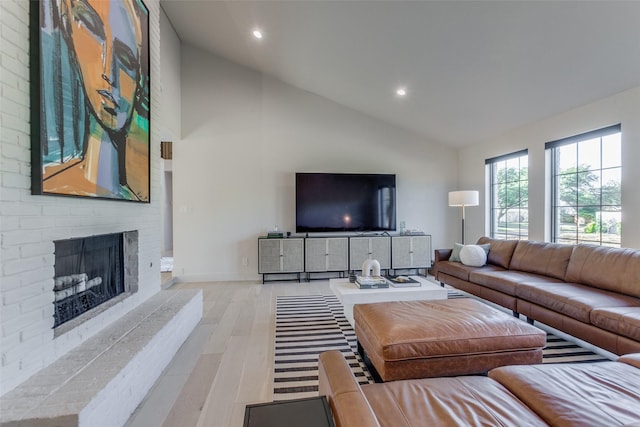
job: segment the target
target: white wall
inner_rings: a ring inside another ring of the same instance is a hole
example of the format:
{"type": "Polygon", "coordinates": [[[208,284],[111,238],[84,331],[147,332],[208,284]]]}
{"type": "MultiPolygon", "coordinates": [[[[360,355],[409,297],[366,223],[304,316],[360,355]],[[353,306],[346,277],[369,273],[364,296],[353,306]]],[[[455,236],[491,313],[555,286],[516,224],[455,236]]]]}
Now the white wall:
{"type": "Polygon", "coordinates": [[[488,233],[485,223],[488,216],[486,199],[484,159],[489,158],[523,149],[529,149],[529,238],[533,240],[548,240],[549,219],[545,216],[548,211],[549,196],[545,192],[545,142],[551,141],[612,125],[622,123],[622,202],[623,206],[622,229],[622,246],[640,248],[640,192],[638,188],[640,175],[640,87],[638,87],[523,127],[492,141],[463,149],[459,152],[460,184],[465,189],[476,189],[481,191],[481,207],[467,209],[467,241],[474,241],[479,237],[488,233]]]}
{"type": "Polygon", "coordinates": [[[180,112],[181,104],[180,81],[181,76],[180,53],[180,41],[171,24],[163,10],[160,10],[160,49],[161,85],[159,86],[161,102],[159,104],[161,121],[158,125],[161,141],[171,141],[179,139],[181,131],[181,116],[180,112]]]}
{"type": "MultiPolygon", "coordinates": [[[[160,42],[160,61],[162,72],[160,115],[162,119],[159,125],[161,141],[179,141],[181,133],[181,93],[180,88],[181,84],[180,41],[165,13],[161,9],[160,20],[160,31],[162,36],[160,42]]],[[[162,200],[161,218],[162,240],[161,247],[163,256],[171,254],[173,249],[173,225],[172,208],[173,204],[172,179],[172,160],[166,160],[161,163],[163,172],[161,174],[162,200]]]]}
{"type": "Polygon", "coordinates": [[[32,196],[30,191],[29,48],[29,2],[18,0],[5,0],[0,2],[0,19],[2,26],[0,49],[2,60],[0,64],[0,234],[1,248],[0,295],[1,337],[0,394],[3,394],[145,300],[160,289],[159,262],[160,258],[159,169],[159,94],[160,81],[159,54],[159,6],[157,0],[145,0],[150,12],[151,52],[151,203],[147,204],[91,199],[48,196],[32,196]],[[139,292],[72,330],[54,338],[53,323],[53,310],[54,240],[126,231],[139,229],[139,292]]]}
{"type": "Polygon", "coordinates": [[[408,228],[421,229],[433,235],[434,247],[451,246],[447,233],[454,232],[456,225],[446,204],[447,192],[456,185],[456,152],[323,98],[290,86],[191,47],[182,45],[182,140],[174,144],[174,276],[179,280],[245,280],[257,278],[257,237],[277,224],[281,230],[295,231],[294,173],[298,171],[394,173],[397,177],[398,221],[405,221],[408,228]],[[242,266],[242,258],[248,258],[248,266],[242,266]]]}

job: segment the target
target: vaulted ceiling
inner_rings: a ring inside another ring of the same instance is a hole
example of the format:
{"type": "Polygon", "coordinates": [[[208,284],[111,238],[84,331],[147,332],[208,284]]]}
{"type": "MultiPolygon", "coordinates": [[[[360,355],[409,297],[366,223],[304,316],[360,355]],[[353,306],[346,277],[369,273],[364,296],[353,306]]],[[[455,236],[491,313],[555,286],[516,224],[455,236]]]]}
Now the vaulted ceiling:
{"type": "Polygon", "coordinates": [[[259,71],[285,82],[416,133],[429,140],[458,147],[485,141],[518,127],[640,85],[640,1],[447,1],[359,0],[221,1],[161,0],[161,4],[182,42],[259,71]],[[260,41],[251,35],[257,28],[264,34],[260,41]],[[401,97],[394,92],[401,87],[406,88],[407,96],[401,97]]]}

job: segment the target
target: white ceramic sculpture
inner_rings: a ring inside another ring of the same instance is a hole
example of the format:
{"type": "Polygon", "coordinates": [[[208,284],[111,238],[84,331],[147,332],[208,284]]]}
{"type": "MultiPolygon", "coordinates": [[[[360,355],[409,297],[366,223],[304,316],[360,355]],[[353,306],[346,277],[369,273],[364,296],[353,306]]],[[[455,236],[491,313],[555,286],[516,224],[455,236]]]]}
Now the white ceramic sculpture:
{"type": "Polygon", "coordinates": [[[375,260],[368,259],[363,262],[362,269],[362,276],[366,277],[371,276],[380,276],[380,269],[381,271],[380,263],[376,260],[375,260]]]}

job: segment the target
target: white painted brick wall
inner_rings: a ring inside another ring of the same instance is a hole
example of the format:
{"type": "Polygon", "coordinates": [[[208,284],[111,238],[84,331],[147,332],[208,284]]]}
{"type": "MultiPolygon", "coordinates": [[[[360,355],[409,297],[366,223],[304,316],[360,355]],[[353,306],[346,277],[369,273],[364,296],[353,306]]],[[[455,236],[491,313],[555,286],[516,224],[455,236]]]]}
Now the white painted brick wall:
{"type": "Polygon", "coordinates": [[[30,121],[29,40],[29,2],[24,0],[1,0],[0,5],[0,254],[0,378],[0,395],[5,393],[141,303],[160,289],[160,190],[159,95],[160,91],[159,0],[144,0],[150,13],[151,83],[151,204],[45,196],[33,196],[30,192],[30,121]],[[139,292],[65,334],[54,338],[53,325],[53,241],[90,235],[129,231],[139,230],[139,292]]]}

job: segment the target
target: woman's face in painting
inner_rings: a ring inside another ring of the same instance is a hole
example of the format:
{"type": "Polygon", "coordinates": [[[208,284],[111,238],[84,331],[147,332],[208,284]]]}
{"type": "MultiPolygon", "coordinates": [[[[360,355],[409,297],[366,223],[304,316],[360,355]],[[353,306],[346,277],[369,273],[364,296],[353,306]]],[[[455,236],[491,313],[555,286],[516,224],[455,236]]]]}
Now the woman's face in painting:
{"type": "Polygon", "coordinates": [[[127,124],[132,113],[140,76],[141,28],[134,9],[133,0],[112,1],[108,0],[63,0],[66,7],[65,11],[68,27],[66,36],[72,49],[75,53],[83,85],[88,102],[98,120],[105,129],[118,131],[127,124]]]}

